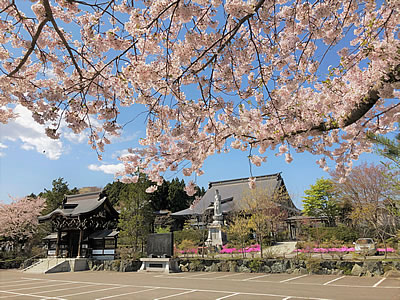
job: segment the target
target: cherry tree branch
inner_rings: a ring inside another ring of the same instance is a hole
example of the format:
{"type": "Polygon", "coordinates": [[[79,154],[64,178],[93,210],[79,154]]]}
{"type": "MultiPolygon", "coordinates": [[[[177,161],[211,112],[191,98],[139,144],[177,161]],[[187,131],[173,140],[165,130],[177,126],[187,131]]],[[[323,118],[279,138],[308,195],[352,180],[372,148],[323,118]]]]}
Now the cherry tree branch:
{"type": "Polygon", "coordinates": [[[44,2],[42,2],[46,12],[46,15],[49,19],[61,40],[66,49],[73,64],[81,79],[83,79],[83,75],[81,70],[78,64],[75,59],[74,54],[73,56],[72,50],[63,33],[58,26],[57,22],[55,20],[48,0],[41,0],[44,2]]]}
{"type": "MultiPolygon", "coordinates": [[[[361,119],[367,112],[371,110],[374,106],[381,98],[379,95],[379,89],[382,87],[383,83],[391,83],[400,82],[400,63],[394,70],[386,76],[390,79],[384,80],[376,86],[370,89],[367,94],[361,102],[347,115],[342,117],[342,120],[338,119],[325,122],[322,122],[319,124],[306,129],[298,130],[287,133],[281,136],[282,140],[302,134],[311,132],[315,132],[322,133],[330,131],[337,129],[345,128],[355,123],[361,119]]],[[[250,136],[245,136],[248,138],[255,139],[249,143],[252,144],[257,144],[261,141],[254,137],[250,136]]],[[[266,140],[274,140],[272,137],[266,140]]]]}
{"type": "Polygon", "coordinates": [[[12,77],[21,69],[28,59],[34,50],[36,46],[37,40],[38,40],[43,29],[47,22],[50,21],[50,16],[46,15],[45,19],[40,22],[42,23],[39,24],[35,34],[32,39],[31,44],[24,56],[19,63],[16,68],[7,75],[8,77],[12,77]]]}
{"type": "Polygon", "coordinates": [[[190,64],[182,73],[176,80],[178,82],[181,77],[187,72],[208,53],[212,49],[218,44],[222,41],[229,35],[228,39],[221,44],[216,51],[216,53],[210,58],[209,58],[203,66],[197,70],[194,70],[193,73],[198,74],[203,70],[211,63],[215,60],[222,51],[232,40],[242,25],[254,15],[261,7],[264,4],[265,0],[260,0],[255,6],[253,13],[247,15],[239,20],[235,27],[216,41],[207,49],[192,62],[190,64]]]}

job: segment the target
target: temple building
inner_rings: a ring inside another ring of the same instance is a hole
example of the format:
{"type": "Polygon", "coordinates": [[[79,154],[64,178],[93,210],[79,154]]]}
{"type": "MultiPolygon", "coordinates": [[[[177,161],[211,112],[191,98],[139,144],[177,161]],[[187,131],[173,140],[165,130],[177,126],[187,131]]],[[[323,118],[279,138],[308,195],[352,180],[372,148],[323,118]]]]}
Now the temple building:
{"type": "MultiPolygon", "coordinates": [[[[249,178],[241,178],[239,179],[228,180],[213,182],[209,183],[208,189],[200,201],[188,208],[171,214],[175,218],[181,218],[192,219],[196,218],[201,220],[204,215],[213,214],[214,208],[215,194],[217,189],[221,197],[221,210],[223,215],[225,216],[232,212],[239,211],[246,207],[249,196],[249,178]]],[[[256,190],[260,191],[266,199],[274,199],[285,212],[286,210],[288,217],[299,215],[300,211],[293,203],[288,193],[283,179],[280,173],[254,177],[256,181],[256,190]]],[[[202,226],[206,225],[201,223],[202,226]]]]}
{"type": "Polygon", "coordinates": [[[40,223],[47,222],[51,222],[52,228],[54,232],[44,238],[46,242],[48,256],[79,258],[91,257],[99,259],[114,259],[116,253],[118,230],[117,232],[118,217],[118,213],[112,206],[106,197],[100,197],[100,192],[94,192],[85,194],[71,195],[66,195],[60,208],[58,208],[46,215],[38,217],[40,223]]]}

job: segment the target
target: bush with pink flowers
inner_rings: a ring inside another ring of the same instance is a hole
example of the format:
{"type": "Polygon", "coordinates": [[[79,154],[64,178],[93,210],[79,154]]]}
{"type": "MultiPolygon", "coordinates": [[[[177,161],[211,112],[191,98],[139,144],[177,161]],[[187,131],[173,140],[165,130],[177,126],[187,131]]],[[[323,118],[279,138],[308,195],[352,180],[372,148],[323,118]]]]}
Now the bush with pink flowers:
{"type": "Polygon", "coordinates": [[[259,243],[254,245],[248,246],[244,248],[239,248],[239,249],[232,247],[231,248],[226,245],[223,246],[221,252],[220,250],[220,254],[232,254],[232,255],[236,253],[253,253],[260,252],[261,250],[259,243]]]}
{"type": "MultiPolygon", "coordinates": [[[[296,249],[295,251],[302,253],[323,253],[336,252],[343,253],[354,252],[354,247],[343,247],[339,248],[314,248],[296,249]]],[[[390,252],[390,253],[394,253],[395,251],[395,249],[391,248],[377,248],[377,251],[381,253],[390,252]]]]}

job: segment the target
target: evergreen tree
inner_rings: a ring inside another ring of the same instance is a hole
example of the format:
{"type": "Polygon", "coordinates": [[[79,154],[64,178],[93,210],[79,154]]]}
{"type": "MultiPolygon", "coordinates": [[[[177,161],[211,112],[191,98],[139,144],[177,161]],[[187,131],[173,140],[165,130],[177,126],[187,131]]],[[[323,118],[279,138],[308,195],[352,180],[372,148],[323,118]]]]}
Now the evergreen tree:
{"type": "Polygon", "coordinates": [[[113,183],[109,183],[105,186],[100,195],[101,199],[103,197],[107,197],[113,207],[119,207],[119,200],[121,192],[122,192],[126,185],[118,180],[119,181],[114,181],[113,183]]]}
{"type": "MultiPolygon", "coordinates": [[[[170,181],[164,180],[161,186],[158,186],[156,191],[150,194],[150,199],[151,205],[154,211],[158,211],[162,210],[169,209],[169,205],[168,200],[170,181]]],[[[148,187],[153,184],[149,180],[148,182],[148,187]]]]}
{"type": "Polygon", "coordinates": [[[179,181],[179,179],[178,178],[174,178],[171,182],[169,186],[168,195],[168,209],[172,212],[180,211],[189,207],[189,204],[193,201],[191,201],[193,197],[189,197],[184,190],[185,184],[183,180],[179,181]]]}
{"type": "Polygon", "coordinates": [[[368,134],[368,138],[373,142],[374,142],[377,148],[377,153],[389,159],[394,162],[397,166],[398,167],[400,167],[400,133],[396,135],[394,139],[389,139],[388,137],[381,135],[368,134]]]}
{"type": "Polygon", "coordinates": [[[150,232],[153,219],[153,210],[150,201],[150,194],[145,192],[149,185],[149,182],[145,175],[141,174],[140,173],[138,182],[136,183],[125,184],[119,196],[119,203],[121,210],[119,218],[119,223],[121,242],[124,244],[132,246],[135,252],[142,252],[147,236],[150,232]]]}
{"type": "Polygon", "coordinates": [[[47,199],[46,200],[46,206],[44,210],[43,209],[43,214],[46,214],[54,210],[59,207],[62,203],[65,195],[72,195],[77,194],[80,192],[79,191],[76,187],[71,190],[69,188],[68,183],[63,180],[65,179],[61,177],[52,181],[52,189],[50,190],[45,189],[44,192],[39,193],[39,197],[47,199]]]}

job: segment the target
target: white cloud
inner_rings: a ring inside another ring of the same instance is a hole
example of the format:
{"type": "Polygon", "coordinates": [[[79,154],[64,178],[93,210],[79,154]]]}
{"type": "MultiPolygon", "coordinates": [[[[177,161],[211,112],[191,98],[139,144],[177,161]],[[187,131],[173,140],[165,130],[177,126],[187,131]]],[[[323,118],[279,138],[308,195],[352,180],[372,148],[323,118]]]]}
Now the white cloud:
{"type": "Polygon", "coordinates": [[[63,148],[62,141],[50,139],[45,133],[45,126],[36,123],[33,119],[30,111],[21,105],[17,105],[13,111],[19,115],[7,124],[2,126],[0,139],[3,141],[15,141],[20,140],[22,144],[21,148],[25,150],[35,150],[52,160],[56,160],[61,156],[63,148]]]}
{"type": "Polygon", "coordinates": [[[35,147],[29,144],[23,144],[21,147],[22,149],[27,151],[32,150],[36,149],[35,148],[35,147]]]}
{"type": "MultiPolygon", "coordinates": [[[[63,119],[60,126],[63,130],[62,131],[62,136],[72,143],[82,143],[88,141],[88,137],[90,133],[89,129],[85,129],[85,130],[78,134],[76,134],[67,128],[67,125],[64,119],[63,119]]],[[[134,133],[126,136],[125,137],[122,131],[122,134],[118,136],[107,134],[106,136],[110,141],[112,144],[130,141],[138,138],[138,133],[134,133]]],[[[90,125],[94,128],[100,128],[102,127],[102,123],[97,119],[91,116],[89,116],[90,120],[90,125]]]]}
{"type": "Polygon", "coordinates": [[[53,79],[57,76],[56,75],[53,68],[48,69],[48,68],[46,69],[44,74],[47,79],[53,79]]]}
{"type": "MultiPolygon", "coordinates": [[[[3,125],[0,125],[0,150],[7,148],[6,142],[22,141],[21,149],[28,151],[35,150],[50,159],[55,160],[59,159],[62,154],[66,153],[67,149],[61,140],[54,140],[49,138],[45,133],[45,126],[37,123],[32,117],[32,113],[26,108],[20,105],[16,105],[14,111],[18,116],[7,124],[3,125]]],[[[89,133],[87,129],[78,134],[73,133],[67,126],[65,120],[61,120],[60,128],[59,131],[64,142],[68,141],[76,144],[87,142],[89,133]]],[[[113,143],[117,143],[129,141],[136,139],[140,132],[118,136],[107,136],[111,141],[113,143]]],[[[90,122],[92,127],[101,127],[101,122],[95,118],[91,117],[90,122]]],[[[127,154],[124,151],[121,155],[127,154]]],[[[4,156],[5,152],[0,152],[4,156]]]]}
{"type": "MultiPolygon", "coordinates": [[[[133,132],[131,132],[126,129],[124,129],[124,125],[122,128],[117,131],[117,134],[119,135],[107,135],[107,138],[114,144],[118,143],[129,142],[135,140],[137,140],[140,135],[141,137],[141,132],[140,130],[133,132]]],[[[97,120],[94,121],[98,122],[97,120]]]]}
{"type": "Polygon", "coordinates": [[[129,151],[126,149],[122,150],[118,150],[116,151],[112,154],[112,158],[116,159],[114,158],[116,158],[125,156],[129,154],[129,151]]]}
{"type": "MultiPolygon", "coordinates": [[[[67,124],[64,119],[62,119],[60,127],[62,128],[62,137],[73,143],[78,144],[88,141],[88,137],[90,134],[88,129],[84,130],[81,132],[77,134],[68,128],[67,124]]],[[[96,119],[91,117],[90,119],[90,123],[92,127],[101,127],[101,123],[96,119]]]]}
{"type": "Polygon", "coordinates": [[[76,134],[70,130],[67,130],[62,133],[62,136],[69,141],[73,143],[79,144],[84,142],[88,140],[88,135],[84,132],[79,133],[81,134],[76,134]]]}
{"type": "MultiPolygon", "coordinates": [[[[0,149],[4,149],[8,148],[8,146],[4,144],[0,143],[0,149]]],[[[0,151],[0,157],[4,157],[5,155],[5,153],[0,151]]]]}
{"type": "Polygon", "coordinates": [[[106,174],[112,174],[114,175],[116,173],[124,170],[124,165],[121,163],[117,164],[106,164],[100,165],[90,164],[88,167],[89,170],[96,171],[100,171],[105,173],[106,174]]]}

